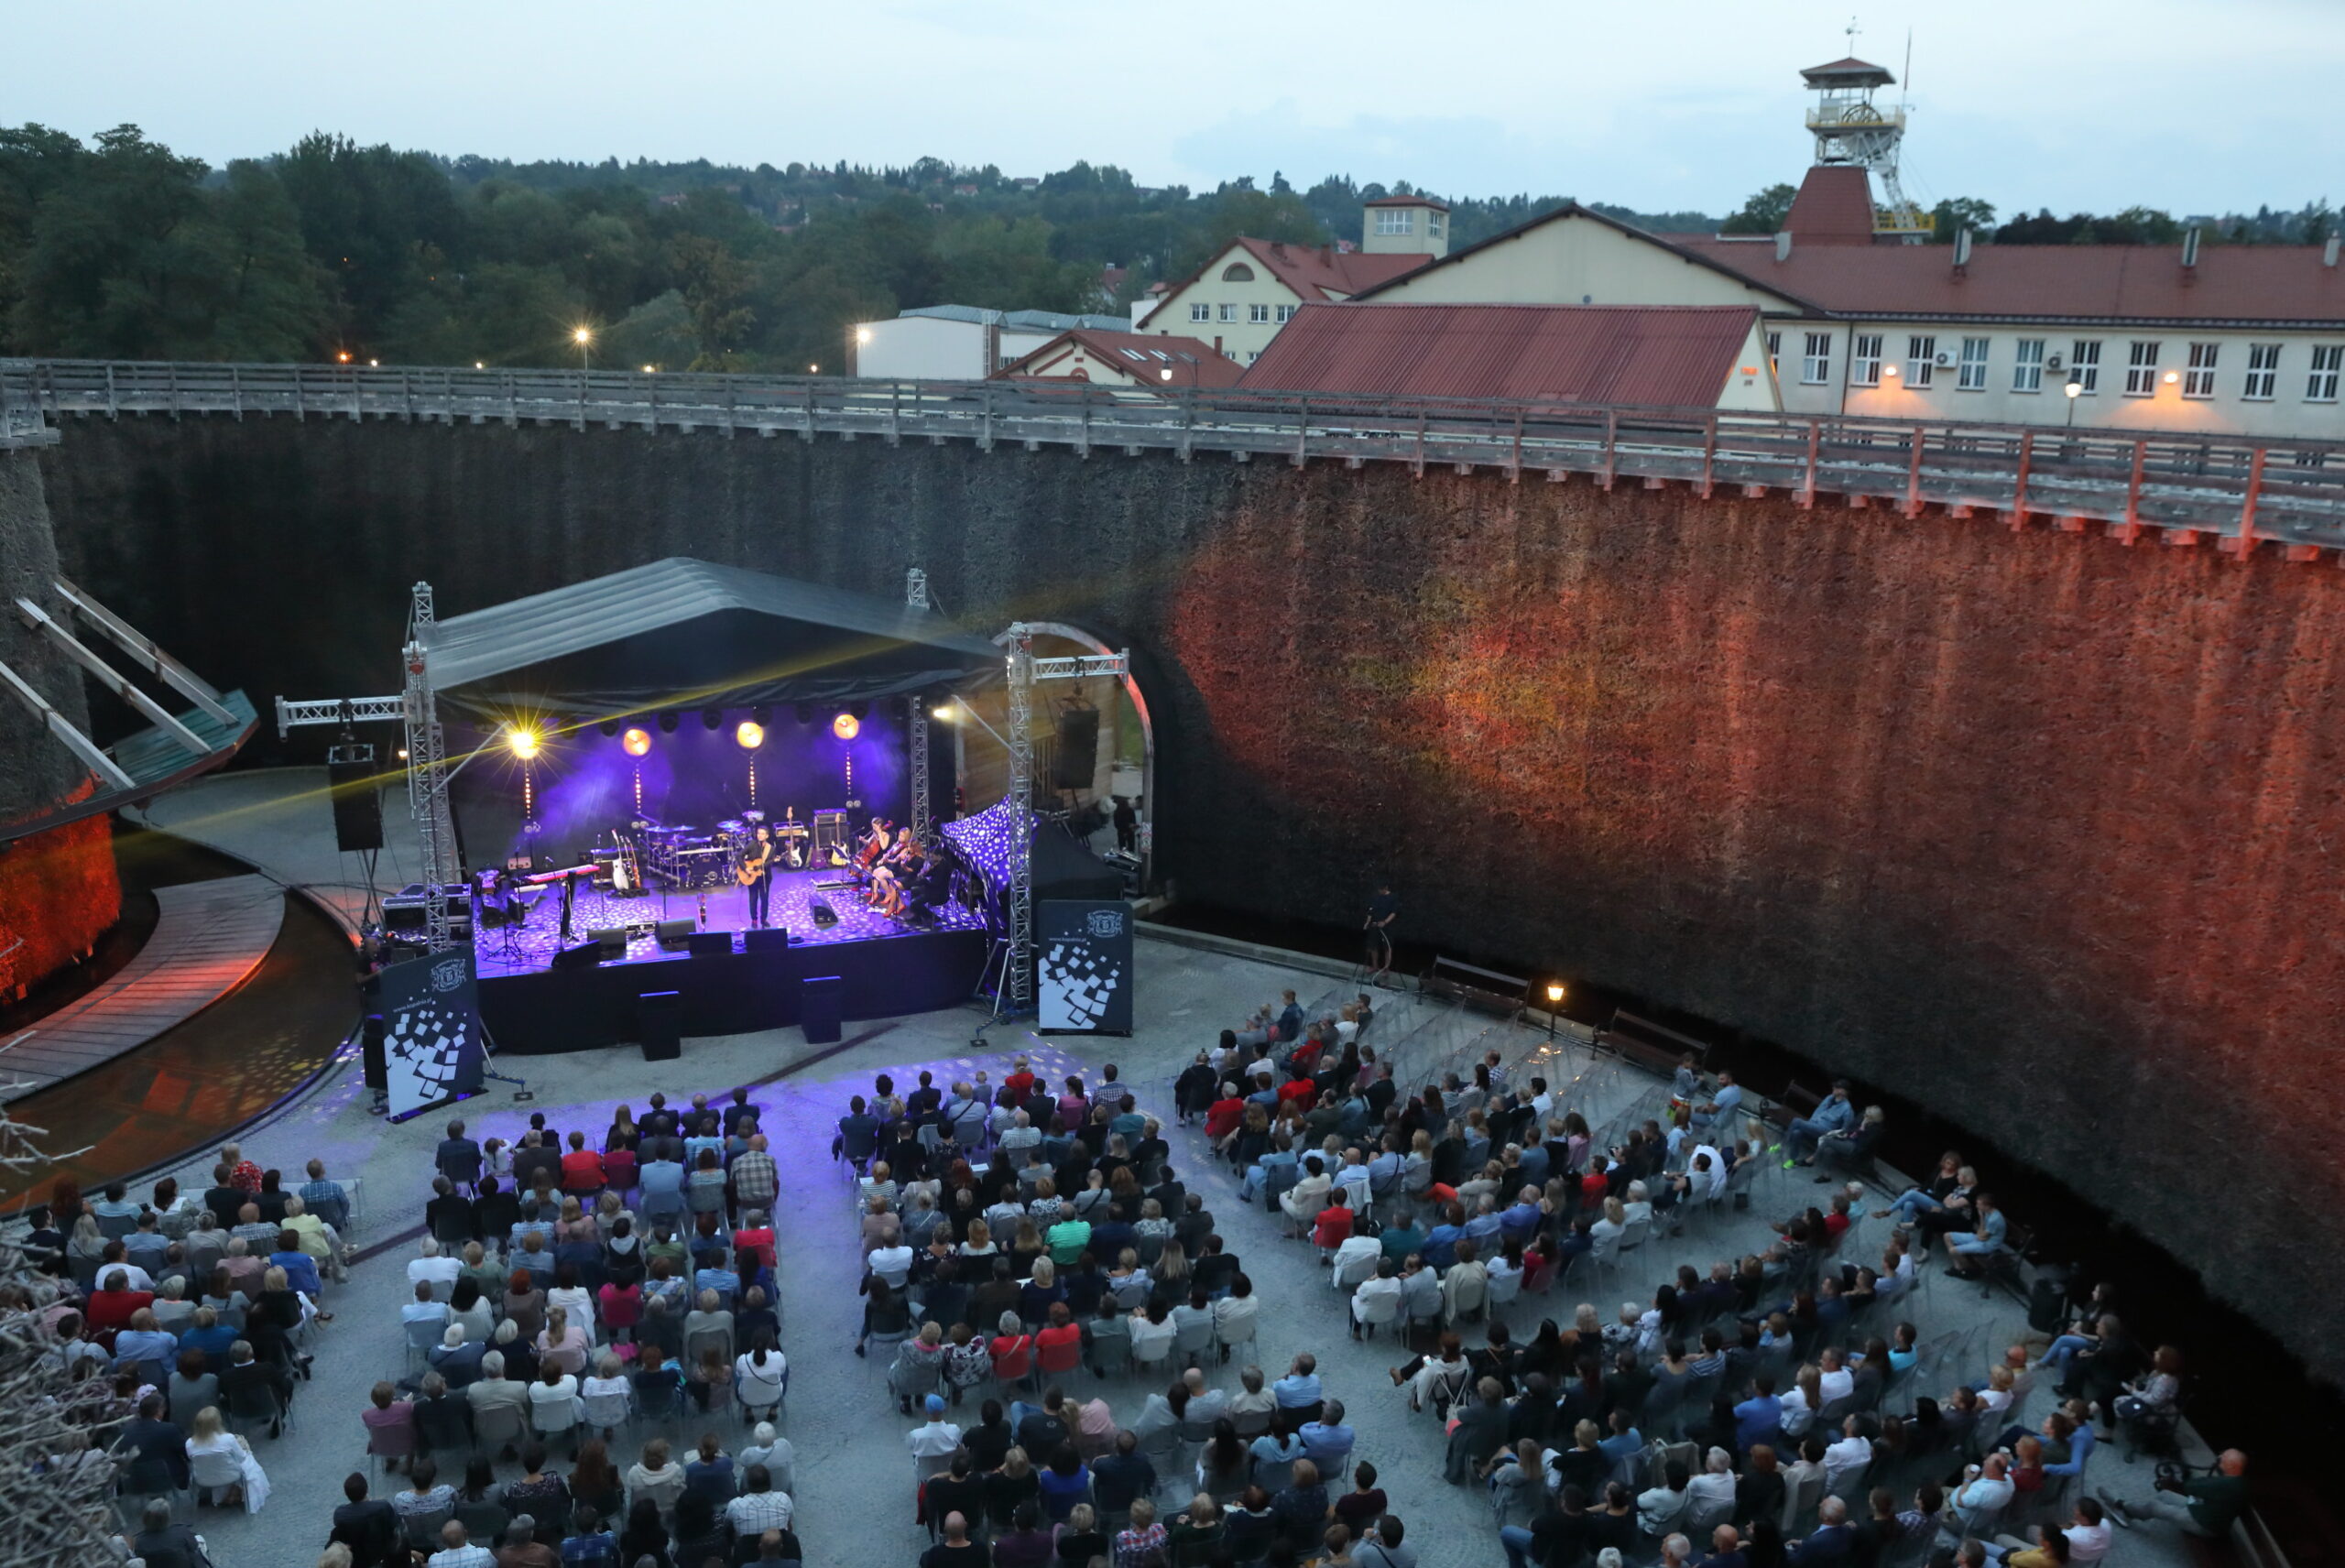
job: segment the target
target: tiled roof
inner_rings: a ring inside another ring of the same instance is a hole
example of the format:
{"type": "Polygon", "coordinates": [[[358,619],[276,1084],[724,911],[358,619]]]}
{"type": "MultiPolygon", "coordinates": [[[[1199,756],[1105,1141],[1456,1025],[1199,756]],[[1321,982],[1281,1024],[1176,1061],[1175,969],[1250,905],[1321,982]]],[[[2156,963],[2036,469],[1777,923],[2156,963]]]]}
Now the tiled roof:
{"type": "Polygon", "coordinates": [[[1002,369],[998,377],[1022,379],[1037,376],[1037,367],[1057,358],[1068,343],[1079,343],[1095,356],[1149,386],[1222,387],[1237,384],[1244,368],[1199,339],[1086,328],[1063,332],[1002,369]]]}
{"type": "Polygon", "coordinates": [[[1249,390],[1311,391],[1714,408],[1758,319],[1755,306],[1691,308],[1394,303],[1304,305],[1247,370],[1239,386],[1249,390]]]}
{"type": "Polygon", "coordinates": [[[1808,169],[1783,225],[1794,235],[1794,244],[1871,245],[1874,232],[1874,209],[1867,169],[1855,164],[1818,165],[1808,169]]]}

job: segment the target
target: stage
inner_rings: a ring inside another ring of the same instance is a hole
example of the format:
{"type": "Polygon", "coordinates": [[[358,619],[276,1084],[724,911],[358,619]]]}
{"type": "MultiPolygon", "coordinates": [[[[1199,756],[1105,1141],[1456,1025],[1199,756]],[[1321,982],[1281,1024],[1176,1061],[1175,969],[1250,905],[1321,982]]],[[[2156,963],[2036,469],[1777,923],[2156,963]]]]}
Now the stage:
{"type": "Polygon", "coordinates": [[[853,886],[822,887],[845,878],[845,872],[824,869],[774,874],[769,923],[788,933],[788,945],[745,952],[740,933],[747,928],[747,893],[737,887],[623,898],[582,883],[572,911],[573,947],[592,931],[627,929],[625,956],[587,967],[551,968],[559,946],[559,893],[543,894],[521,928],[474,925],[481,1015],[499,1052],[542,1053],[589,1049],[638,1039],[637,999],[645,993],[679,992],[686,1037],[739,1033],[798,1024],[802,980],[835,975],[843,983],[843,1016],[848,1019],[893,1016],[955,1006],[974,994],[988,955],[989,937],[978,914],[947,901],[926,925],[896,920],[865,908],[853,886]],[[694,930],[728,934],[730,952],[699,956],[660,949],[652,930],[662,920],[692,920],[694,930]],[[839,918],[829,927],[815,924],[811,903],[819,897],[839,918]]]}

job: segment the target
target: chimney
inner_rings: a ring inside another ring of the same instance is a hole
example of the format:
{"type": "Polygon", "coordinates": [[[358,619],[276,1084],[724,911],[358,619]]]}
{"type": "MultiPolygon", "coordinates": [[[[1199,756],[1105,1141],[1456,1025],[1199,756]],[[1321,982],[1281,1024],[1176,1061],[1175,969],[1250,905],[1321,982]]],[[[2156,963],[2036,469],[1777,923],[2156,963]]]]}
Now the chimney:
{"type": "Polygon", "coordinates": [[[2183,241],[2181,265],[2187,270],[2195,269],[2198,265],[2201,234],[2199,227],[2194,226],[2186,231],[2183,241]]]}
{"type": "Polygon", "coordinates": [[[1958,230],[1953,247],[1953,270],[1958,277],[1965,275],[1971,255],[1973,241],[1973,233],[1968,226],[1958,230]]]}
{"type": "Polygon", "coordinates": [[[2323,267],[2333,269],[2340,266],[2340,236],[2332,234],[2326,242],[2323,252],[2323,267]]]}
{"type": "Polygon", "coordinates": [[[1793,234],[1788,230],[1781,230],[1774,236],[1775,259],[1779,262],[1786,261],[1791,255],[1793,244],[1793,234]]]}

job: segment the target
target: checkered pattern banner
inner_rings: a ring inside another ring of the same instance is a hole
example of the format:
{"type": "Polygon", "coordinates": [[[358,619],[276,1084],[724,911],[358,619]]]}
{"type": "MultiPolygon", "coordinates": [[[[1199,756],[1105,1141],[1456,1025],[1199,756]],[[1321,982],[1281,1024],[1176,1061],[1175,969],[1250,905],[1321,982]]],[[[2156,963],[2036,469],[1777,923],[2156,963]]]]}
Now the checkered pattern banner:
{"type": "Polygon", "coordinates": [[[1036,903],[1035,939],[1039,1031],[1129,1035],[1132,1026],[1133,944],[1130,904],[1125,901],[1041,900],[1036,903]]]}
{"type": "Polygon", "coordinates": [[[396,1121],[480,1089],[485,1064],[477,1004],[474,950],[467,947],[388,965],[379,974],[381,1010],[384,1020],[388,1116],[396,1121]]]}

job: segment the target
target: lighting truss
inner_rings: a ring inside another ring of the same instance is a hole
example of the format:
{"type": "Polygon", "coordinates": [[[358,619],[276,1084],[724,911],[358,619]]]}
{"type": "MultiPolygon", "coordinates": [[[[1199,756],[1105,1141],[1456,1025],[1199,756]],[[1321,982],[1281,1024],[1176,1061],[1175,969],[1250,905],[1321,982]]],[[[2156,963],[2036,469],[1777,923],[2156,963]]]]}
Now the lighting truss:
{"type": "Polygon", "coordinates": [[[1016,622],[1007,631],[1007,678],[1011,821],[1024,829],[1013,837],[1007,903],[1009,930],[1006,975],[997,1000],[997,1017],[1005,1009],[1021,1013],[1032,1007],[1032,889],[1031,865],[1034,747],[1030,731],[1033,682],[1047,680],[1074,680],[1106,676],[1121,680],[1129,675],[1129,652],[1037,659],[1031,651],[1037,627],[1016,622]]]}

